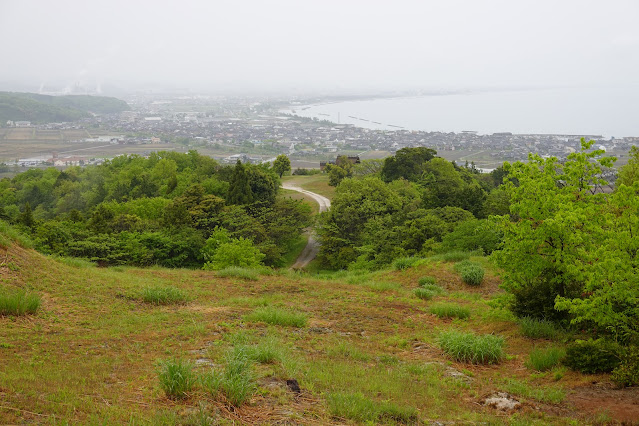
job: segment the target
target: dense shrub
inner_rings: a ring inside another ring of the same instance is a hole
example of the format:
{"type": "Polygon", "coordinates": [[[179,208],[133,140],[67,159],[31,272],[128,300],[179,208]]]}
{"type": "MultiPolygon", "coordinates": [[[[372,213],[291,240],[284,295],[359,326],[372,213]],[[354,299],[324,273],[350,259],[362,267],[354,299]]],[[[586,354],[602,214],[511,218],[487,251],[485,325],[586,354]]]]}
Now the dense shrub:
{"type": "Polygon", "coordinates": [[[442,240],[442,248],[449,250],[472,251],[481,250],[487,254],[489,254],[498,249],[503,237],[503,232],[495,224],[488,220],[480,220],[474,219],[460,223],[451,233],[445,235],[442,240]]]}
{"type": "Polygon", "coordinates": [[[633,386],[639,385],[639,347],[635,346],[624,347],[620,355],[620,365],[613,370],[611,379],[618,387],[633,386]]]}
{"type": "Polygon", "coordinates": [[[568,346],[566,350],[566,356],[563,362],[565,365],[574,370],[589,374],[605,372],[610,372],[620,365],[620,361],[619,354],[621,350],[620,346],[614,342],[598,339],[599,340],[578,341],[568,346]]]}

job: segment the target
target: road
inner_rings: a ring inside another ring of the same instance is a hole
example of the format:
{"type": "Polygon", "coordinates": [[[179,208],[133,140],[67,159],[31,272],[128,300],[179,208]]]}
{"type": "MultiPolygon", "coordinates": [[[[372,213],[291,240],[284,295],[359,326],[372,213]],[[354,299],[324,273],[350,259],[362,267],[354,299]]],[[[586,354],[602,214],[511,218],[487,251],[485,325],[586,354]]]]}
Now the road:
{"type": "MultiPolygon", "coordinates": [[[[311,232],[306,246],[292,267],[292,269],[302,269],[308,265],[315,258],[319,252],[319,248],[320,246],[315,237],[313,232],[311,232]]],[[[288,183],[285,183],[281,186],[285,189],[296,191],[307,195],[313,198],[319,205],[319,211],[322,212],[326,211],[330,208],[331,204],[329,199],[316,193],[309,191],[288,183]]]]}

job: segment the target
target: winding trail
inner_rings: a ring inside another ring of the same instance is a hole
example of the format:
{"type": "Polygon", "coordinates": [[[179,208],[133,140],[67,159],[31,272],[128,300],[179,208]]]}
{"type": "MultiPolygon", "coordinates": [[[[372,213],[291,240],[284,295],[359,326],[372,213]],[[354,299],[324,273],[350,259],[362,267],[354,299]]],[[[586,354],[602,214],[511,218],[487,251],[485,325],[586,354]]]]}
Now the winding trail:
{"type": "MultiPolygon", "coordinates": [[[[290,268],[295,269],[302,269],[308,265],[318,254],[320,245],[315,238],[312,230],[307,244],[293,266],[290,268]]],[[[319,205],[319,212],[327,211],[330,207],[331,203],[329,199],[316,193],[305,190],[297,186],[287,183],[283,183],[282,188],[299,192],[307,195],[313,198],[319,205]]]]}

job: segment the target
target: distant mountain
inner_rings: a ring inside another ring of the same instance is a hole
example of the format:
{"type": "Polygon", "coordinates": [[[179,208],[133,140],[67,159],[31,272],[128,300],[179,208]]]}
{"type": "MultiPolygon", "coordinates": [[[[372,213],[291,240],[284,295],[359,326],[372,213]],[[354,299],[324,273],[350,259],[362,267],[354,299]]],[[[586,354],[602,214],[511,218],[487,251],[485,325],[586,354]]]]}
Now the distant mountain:
{"type": "Polygon", "coordinates": [[[53,96],[30,93],[8,92],[0,92],[0,124],[5,124],[8,120],[15,121],[30,121],[34,123],[59,122],[73,121],[84,118],[89,117],[90,113],[101,114],[116,113],[130,109],[127,103],[119,99],[110,97],[78,95],[53,96]]]}

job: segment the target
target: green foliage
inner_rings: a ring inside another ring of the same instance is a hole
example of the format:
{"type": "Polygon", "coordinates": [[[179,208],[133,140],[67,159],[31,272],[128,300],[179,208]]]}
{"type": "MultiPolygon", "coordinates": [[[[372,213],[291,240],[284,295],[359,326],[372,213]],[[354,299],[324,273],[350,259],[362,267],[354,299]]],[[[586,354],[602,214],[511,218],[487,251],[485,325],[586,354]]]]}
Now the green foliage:
{"type": "Polygon", "coordinates": [[[503,217],[504,245],[495,255],[498,265],[504,269],[503,287],[517,297],[513,309],[517,315],[553,319],[571,319],[572,323],[583,323],[605,329],[620,341],[635,339],[639,332],[639,288],[636,284],[638,244],[635,233],[639,226],[639,197],[631,187],[621,184],[613,194],[606,194],[600,189],[608,184],[601,176],[614,163],[614,158],[601,156],[605,153],[600,150],[590,150],[595,141],[586,142],[582,139],[582,151],[570,154],[565,163],[560,164],[556,158],[543,159],[530,154],[528,163],[504,164],[511,182],[504,185],[511,196],[511,219],[503,217]]]}
{"type": "Polygon", "coordinates": [[[480,220],[474,219],[460,223],[451,233],[445,235],[442,239],[442,248],[446,250],[472,251],[481,250],[486,254],[490,254],[495,250],[499,248],[504,233],[490,221],[484,219],[480,220]]]}
{"type": "Polygon", "coordinates": [[[455,330],[450,330],[440,333],[438,340],[440,347],[455,360],[461,362],[467,362],[475,364],[492,364],[499,363],[504,357],[503,349],[504,341],[502,337],[491,335],[486,335],[478,336],[472,333],[466,333],[455,330]]]}
{"type": "Polygon", "coordinates": [[[252,203],[254,197],[244,165],[238,160],[233,171],[230,182],[228,193],[228,202],[231,204],[236,204],[240,205],[252,203]]]}
{"type": "Polygon", "coordinates": [[[379,403],[369,399],[360,393],[329,393],[327,396],[327,402],[330,414],[338,418],[347,419],[362,423],[367,422],[375,422],[409,424],[416,424],[418,421],[418,415],[416,410],[411,407],[400,407],[392,403],[388,402],[379,403]]]}
{"type": "Polygon", "coordinates": [[[440,318],[452,318],[467,319],[470,315],[470,309],[466,307],[457,304],[445,303],[441,303],[430,306],[430,312],[440,318]]]}
{"type": "Polygon", "coordinates": [[[278,178],[267,166],[220,167],[215,160],[191,151],[186,154],[171,152],[151,153],[147,159],[134,155],[117,157],[99,166],[73,167],[62,172],[52,168],[44,170],[32,169],[1,182],[0,189],[0,214],[32,238],[38,250],[47,254],[85,258],[104,266],[126,264],[143,266],[160,265],[170,267],[201,267],[204,262],[201,251],[205,241],[217,230],[223,229],[230,239],[248,238],[265,255],[260,261],[277,267],[291,244],[310,223],[310,208],[303,202],[277,199],[278,178]],[[230,185],[235,172],[236,181],[249,186],[253,203],[239,205],[228,203],[230,185]]]}
{"type": "Polygon", "coordinates": [[[429,287],[418,287],[420,288],[415,288],[413,291],[415,295],[416,296],[421,299],[425,300],[429,300],[438,295],[442,293],[435,288],[429,287]]]}
{"type": "Polygon", "coordinates": [[[482,282],[485,274],[484,269],[479,263],[473,262],[469,260],[465,260],[460,262],[455,265],[455,269],[460,275],[464,283],[474,286],[479,286],[482,282]]]}
{"type": "Polygon", "coordinates": [[[36,313],[41,304],[41,299],[39,295],[33,293],[29,293],[23,290],[9,290],[5,288],[0,288],[0,316],[20,316],[36,313]]]}
{"type": "Polygon", "coordinates": [[[635,386],[639,385],[639,347],[632,345],[622,349],[620,356],[620,365],[614,369],[611,376],[611,379],[618,387],[635,386]]]}
{"type": "Polygon", "coordinates": [[[620,354],[620,346],[613,342],[599,339],[597,340],[577,341],[566,348],[566,356],[563,361],[566,366],[574,370],[590,374],[604,372],[610,372],[620,365],[619,352],[620,354]]]}
{"type": "Polygon", "coordinates": [[[529,353],[529,358],[525,363],[527,368],[541,372],[550,370],[559,364],[566,355],[566,351],[563,349],[555,347],[549,347],[547,348],[535,348],[529,353]]]}
{"type": "Polygon", "coordinates": [[[173,399],[182,399],[188,397],[188,393],[192,390],[196,382],[196,377],[192,370],[193,368],[191,363],[177,359],[178,360],[168,360],[160,362],[158,376],[161,386],[168,398],[173,399]]]}
{"type": "Polygon", "coordinates": [[[524,336],[536,339],[555,339],[560,333],[555,323],[548,320],[530,317],[522,317],[519,322],[521,331],[524,336]]]}
{"type": "Polygon", "coordinates": [[[435,150],[423,147],[416,148],[403,148],[397,151],[394,156],[388,157],[384,160],[384,163],[380,172],[382,178],[385,182],[389,182],[403,178],[410,181],[416,181],[421,177],[424,171],[424,164],[434,158],[438,154],[435,150]]]}
{"type": "Polygon", "coordinates": [[[624,166],[620,168],[618,173],[618,177],[615,183],[618,186],[625,185],[631,188],[635,182],[639,182],[639,147],[635,146],[632,146],[629,155],[628,163],[624,166]]]}
{"type": "Polygon", "coordinates": [[[155,305],[162,305],[181,304],[186,303],[189,299],[188,295],[182,290],[176,287],[168,286],[161,287],[147,287],[143,289],[141,297],[143,302],[155,305]]]}
{"type": "Polygon", "coordinates": [[[279,154],[273,163],[273,170],[279,175],[280,179],[284,173],[291,170],[291,164],[289,158],[283,154],[279,154]]]}
{"type": "Polygon", "coordinates": [[[304,314],[276,308],[272,307],[257,308],[255,311],[245,317],[246,320],[250,322],[264,322],[268,324],[295,327],[305,327],[308,320],[307,316],[304,314]]]}
{"type": "Polygon", "coordinates": [[[203,253],[204,257],[211,258],[202,268],[206,270],[218,270],[233,267],[252,268],[261,266],[263,260],[265,256],[251,241],[242,237],[237,238],[219,244],[212,254],[208,252],[203,253]]]}

